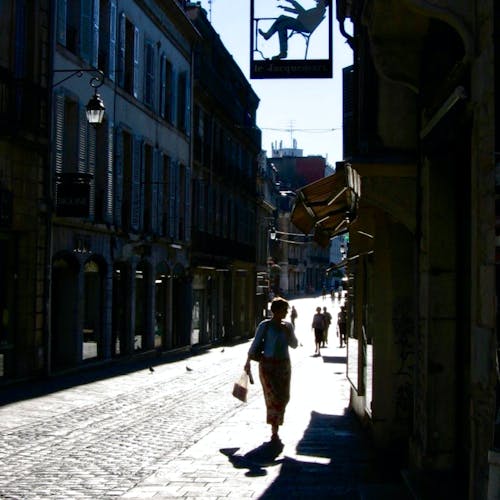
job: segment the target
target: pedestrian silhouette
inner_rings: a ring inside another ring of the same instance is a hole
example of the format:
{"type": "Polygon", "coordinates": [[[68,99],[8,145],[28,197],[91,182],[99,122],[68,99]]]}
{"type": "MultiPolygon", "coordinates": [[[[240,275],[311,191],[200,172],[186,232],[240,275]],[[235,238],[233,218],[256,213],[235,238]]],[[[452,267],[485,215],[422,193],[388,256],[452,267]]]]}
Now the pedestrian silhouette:
{"type": "Polygon", "coordinates": [[[321,311],[321,307],[316,307],[316,314],[314,314],[312,322],[312,329],[314,330],[315,344],[315,355],[318,356],[320,355],[320,348],[323,341],[323,334],[325,326],[325,323],[323,315],[321,311]]]}

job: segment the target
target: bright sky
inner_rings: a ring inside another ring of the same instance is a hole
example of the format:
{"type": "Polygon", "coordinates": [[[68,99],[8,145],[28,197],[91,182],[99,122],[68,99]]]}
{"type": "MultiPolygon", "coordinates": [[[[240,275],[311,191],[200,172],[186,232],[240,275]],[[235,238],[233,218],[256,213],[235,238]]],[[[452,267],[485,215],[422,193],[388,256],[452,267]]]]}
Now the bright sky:
{"type": "MultiPolygon", "coordinates": [[[[292,147],[292,138],[296,139],[298,148],[303,149],[304,155],[321,155],[326,157],[331,165],[342,159],[342,68],[352,64],[352,52],[339,31],[335,13],[335,4],[333,0],[333,79],[250,79],[249,74],[250,50],[250,0],[210,0],[201,0],[201,4],[210,20],[210,9],[212,25],[219,34],[223,43],[249,81],[260,100],[257,116],[257,125],[262,129],[262,147],[271,157],[271,143],[282,141],[283,147],[292,147]]],[[[304,8],[310,8],[316,5],[315,0],[298,0],[304,8]]],[[[287,5],[281,0],[266,0],[277,5],[287,5]]],[[[313,38],[311,38],[309,55],[314,55],[313,38]]]]}

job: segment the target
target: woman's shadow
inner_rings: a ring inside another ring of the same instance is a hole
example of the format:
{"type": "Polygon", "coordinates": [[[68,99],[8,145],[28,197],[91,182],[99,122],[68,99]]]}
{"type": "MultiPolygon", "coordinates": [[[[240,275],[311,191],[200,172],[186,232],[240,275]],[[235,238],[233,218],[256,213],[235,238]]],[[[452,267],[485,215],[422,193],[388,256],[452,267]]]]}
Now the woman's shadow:
{"type": "Polygon", "coordinates": [[[244,474],[249,477],[263,476],[267,474],[265,467],[274,466],[282,463],[283,459],[276,460],[285,447],[281,441],[268,441],[248,452],[243,455],[237,454],[239,448],[224,448],[220,449],[221,453],[227,456],[233,467],[241,469],[246,468],[249,470],[244,474]]]}

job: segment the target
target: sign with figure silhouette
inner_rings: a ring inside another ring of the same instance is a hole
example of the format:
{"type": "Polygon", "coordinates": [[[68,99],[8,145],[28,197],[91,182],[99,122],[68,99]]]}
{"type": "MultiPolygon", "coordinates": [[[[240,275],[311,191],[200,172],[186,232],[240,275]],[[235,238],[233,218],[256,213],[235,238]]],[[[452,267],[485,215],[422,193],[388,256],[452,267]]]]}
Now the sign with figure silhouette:
{"type": "Polygon", "coordinates": [[[251,0],[251,16],[250,45],[251,49],[250,72],[250,77],[254,79],[277,78],[332,78],[332,0],[251,0]]]}

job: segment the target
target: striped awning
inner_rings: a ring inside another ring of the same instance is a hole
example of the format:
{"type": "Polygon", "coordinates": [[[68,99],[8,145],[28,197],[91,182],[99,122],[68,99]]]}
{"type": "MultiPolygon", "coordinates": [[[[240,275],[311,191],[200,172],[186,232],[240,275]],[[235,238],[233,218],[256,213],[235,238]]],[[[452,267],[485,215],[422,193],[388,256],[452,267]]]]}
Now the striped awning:
{"type": "Polygon", "coordinates": [[[344,162],[339,162],[334,174],[307,185],[297,191],[297,197],[291,215],[291,221],[298,229],[306,234],[314,233],[314,240],[321,246],[326,247],[332,237],[347,231],[349,223],[353,221],[356,215],[357,203],[360,193],[360,179],[356,171],[348,164],[344,162]]]}

